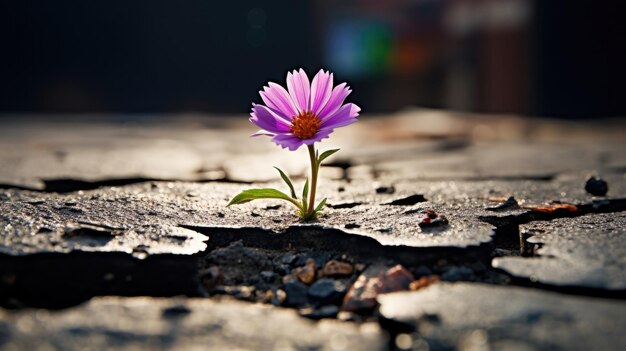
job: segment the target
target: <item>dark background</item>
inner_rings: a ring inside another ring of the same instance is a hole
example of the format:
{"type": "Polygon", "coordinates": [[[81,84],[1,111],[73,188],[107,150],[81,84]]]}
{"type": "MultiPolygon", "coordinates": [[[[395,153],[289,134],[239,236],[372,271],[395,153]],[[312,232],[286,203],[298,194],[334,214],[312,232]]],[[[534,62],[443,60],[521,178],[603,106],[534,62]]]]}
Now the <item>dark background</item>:
{"type": "Polygon", "coordinates": [[[113,1],[14,1],[0,3],[0,116],[11,118],[17,113],[170,113],[177,112],[248,113],[251,101],[258,101],[258,91],[269,79],[283,84],[287,70],[302,67],[311,75],[321,67],[334,71],[336,83],[347,80],[354,90],[352,98],[368,112],[396,111],[411,105],[469,111],[580,118],[589,117],[624,116],[624,17],[617,1],[468,0],[250,1],[167,1],[163,0],[113,1]]]}

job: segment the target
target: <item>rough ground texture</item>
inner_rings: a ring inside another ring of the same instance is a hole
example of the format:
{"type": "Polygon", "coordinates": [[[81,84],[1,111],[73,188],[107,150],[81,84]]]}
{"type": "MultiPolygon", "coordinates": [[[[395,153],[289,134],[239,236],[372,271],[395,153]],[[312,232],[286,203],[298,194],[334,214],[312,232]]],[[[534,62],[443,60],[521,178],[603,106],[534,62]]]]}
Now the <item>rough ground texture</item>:
{"type": "Polygon", "coordinates": [[[621,350],[625,348],[626,236],[626,125],[617,119],[572,123],[548,120],[456,115],[437,111],[415,110],[378,119],[365,119],[318,145],[323,149],[343,148],[322,167],[318,198],[328,197],[328,206],[315,222],[301,223],[288,203],[261,201],[225,208],[234,194],[249,187],[276,187],[286,190],[271,165],[282,167],[301,188],[308,168],[306,151],[288,152],[261,138],[247,138],[253,129],[244,118],[219,119],[191,117],[127,121],[102,117],[70,121],[27,117],[0,127],[0,349],[174,349],[433,350],[548,349],[621,350]],[[594,196],[584,189],[590,175],[601,177],[608,185],[606,196],[594,196]],[[444,216],[448,220],[440,225],[423,224],[444,216]]]}
{"type": "Polygon", "coordinates": [[[298,317],[295,312],[287,310],[276,310],[267,306],[246,304],[229,300],[212,301],[205,299],[110,298],[97,298],[83,306],[58,312],[36,311],[23,311],[19,313],[0,312],[2,329],[6,342],[2,348],[9,350],[43,349],[76,350],[113,348],[127,350],[192,349],[215,350],[243,349],[254,350],[290,349],[321,350],[378,350],[385,346],[386,338],[377,324],[367,323],[358,325],[328,320],[318,323],[298,317]]]}
{"type": "Polygon", "coordinates": [[[439,348],[453,348],[458,345],[461,349],[507,350],[511,349],[528,350],[536,349],[543,350],[564,349],[569,350],[612,349],[625,345],[626,306],[623,302],[570,296],[513,287],[495,287],[479,284],[458,283],[454,284],[438,284],[418,292],[390,294],[379,296],[381,316],[390,320],[415,326],[417,330],[411,338],[413,343],[423,340],[439,348]]]}

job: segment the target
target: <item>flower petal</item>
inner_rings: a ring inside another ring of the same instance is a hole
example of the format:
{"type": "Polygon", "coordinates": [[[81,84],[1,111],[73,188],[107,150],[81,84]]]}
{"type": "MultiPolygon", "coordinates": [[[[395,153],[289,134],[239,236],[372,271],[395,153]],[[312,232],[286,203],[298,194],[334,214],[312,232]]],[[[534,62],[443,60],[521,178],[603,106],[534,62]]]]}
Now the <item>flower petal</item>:
{"type": "Polygon", "coordinates": [[[276,135],[276,133],[272,133],[262,129],[251,135],[250,136],[250,137],[263,136],[272,136],[272,137],[276,135]]]}
{"type": "Polygon", "coordinates": [[[281,86],[275,83],[270,82],[268,87],[264,87],[263,91],[258,92],[262,99],[267,106],[280,114],[287,119],[290,120],[298,114],[295,105],[288,92],[281,86]]]}
{"type": "Polygon", "coordinates": [[[340,108],[343,103],[345,99],[351,92],[350,88],[346,86],[346,83],[342,83],[333,89],[331,95],[326,104],[317,115],[323,120],[331,116],[340,108]]]}
{"type": "Polygon", "coordinates": [[[290,133],[286,133],[284,134],[279,134],[273,137],[271,140],[283,148],[287,148],[292,151],[294,151],[299,148],[303,144],[303,140],[300,139],[290,133]]]}
{"type": "Polygon", "coordinates": [[[330,98],[332,93],[333,79],[333,74],[322,70],[320,70],[313,79],[311,86],[310,108],[313,113],[318,114],[325,105],[330,98]]]}
{"type": "Polygon", "coordinates": [[[303,145],[310,145],[320,141],[325,138],[328,138],[333,131],[334,130],[320,130],[312,138],[306,139],[300,139],[294,135],[290,133],[276,134],[272,139],[275,143],[284,148],[288,148],[289,150],[294,151],[303,145]]]}
{"type": "Polygon", "coordinates": [[[287,78],[287,82],[288,90],[299,112],[309,111],[310,82],[307,76],[303,69],[298,70],[300,71],[295,71],[288,73],[287,78]]]}
{"type": "Polygon", "coordinates": [[[348,125],[357,121],[358,114],[361,109],[355,104],[350,103],[343,106],[334,114],[321,122],[320,131],[324,130],[333,129],[341,127],[348,125]]]}
{"type": "Polygon", "coordinates": [[[276,114],[270,109],[264,105],[254,104],[252,110],[250,121],[262,129],[271,133],[284,133],[290,131],[290,126],[289,122],[285,120],[276,114]]]}
{"type": "Polygon", "coordinates": [[[333,131],[332,129],[329,129],[325,130],[320,130],[311,138],[303,140],[303,144],[310,145],[321,140],[329,137],[329,136],[333,131]]]}

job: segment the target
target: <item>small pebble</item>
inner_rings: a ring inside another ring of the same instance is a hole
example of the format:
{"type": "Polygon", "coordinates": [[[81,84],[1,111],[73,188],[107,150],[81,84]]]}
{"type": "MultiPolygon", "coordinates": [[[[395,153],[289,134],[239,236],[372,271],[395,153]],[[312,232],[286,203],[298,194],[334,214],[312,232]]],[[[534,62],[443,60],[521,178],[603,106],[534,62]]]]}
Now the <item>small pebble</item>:
{"type": "Polygon", "coordinates": [[[414,280],[414,276],[400,264],[399,264],[389,269],[382,274],[378,276],[379,283],[376,286],[377,293],[385,293],[398,291],[407,289],[410,283],[414,280]]]}
{"type": "Polygon", "coordinates": [[[292,280],[285,283],[284,289],[286,294],[286,297],[284,301],[284,306],[297,307],[301,307],[307,303],[307,286],[300,282],[296,280],[292,280]]]}
{"type": "Polygon", "coordinates": [[[359,276],[345,296],[342,306],[342,311],[371,311],[377,304],[376,298],[379,294],[407,290],[411,282],[415,280],[413,275],[401,265],[397,265],[383,271],[375,267],[371,267],[359,276]]]}
{"type": "Polygon", "coordinates": [[[175,306],[168,307],[163,310],[162,315],[165,317],[178,317],[191,313],[191,310],[187,307],[183,305],[173,305],[175,306]]]}
{"type": "Polygon", "coordinates": [[[445,226],[449,223],[446,217],[437,213],[433,209],[428,209],[423,212],[424,216],[420,220],[418,224],[421,228],[427,228],[445,226]]]}
{"type": "Polygon", "coordinates": [[[331,260],[326,263],[322,271],[323,276],[337,277],[340,276],[348,276],[352,275],[353,271],[353,266],[349,263],[339,261],[335,260],[331,260]]]}
{"type": "Polygon", "coordinates": [[[316,263],[314,259],[309,258],[306,263],[303,267],[298,267],[294,273],[298,280],[305,284],[310,285],[315,279],[317,270],[316,267],[316,263]]]}
{"type": "Polygon", "coordinates": [[[597,196],[605,196],[608,191],[608,183],[601,178],[594,177],[590,177],[585,184],[585,191],[592,195],[597,196]]]}
{"type": "Polygon", "coordinates": [[[317,281],[310,287],[308,291],[308,295],[311,299],[316,301],[322,304],[328,304],[338,302],[342,298],[346,291],[346,286],[340,281],[326,278],[322,278],[317,281]]]}
{"type": "Polygon", "coordinates": [[[271,299],[271,303],[276,306],[278,306],[282,305],[286,298],[286,293],[285,291],[281,289],[277,289],[274,293],[275,296],[271,299]]]}
{"type": "Polygon", "coordinates": [[[393,186],[388,186],[382,185],[375,188],[376,193],[381,194],[393,194],[395,191],[395,187],[393,186]]]}
{"type": "Polygon", "coordinates": [[[431,221],[431,224],[437,226],[442,226],[448,224],[448,222],[447,218],[443,215],[439,215],[438,217],[431,221]]]}
{"type": "Polygon", "coordinates": [[[409,290],[414,291],[421,289],[430,285],[440,280],[439,276],[435,275],[431,275],[429,276],[424,276],[414,281],[409,284],[409,290]]]}
{"type": "Polygon", "coordinates": [[[284,290],[280,289],[279,289],[275,286],[271,286],[270,290],[266,290],[262,299],[263,302],[268,303],[268,302],[276,306],[278,306],[282,305],[286,298],[286,294],[284,290]]]}

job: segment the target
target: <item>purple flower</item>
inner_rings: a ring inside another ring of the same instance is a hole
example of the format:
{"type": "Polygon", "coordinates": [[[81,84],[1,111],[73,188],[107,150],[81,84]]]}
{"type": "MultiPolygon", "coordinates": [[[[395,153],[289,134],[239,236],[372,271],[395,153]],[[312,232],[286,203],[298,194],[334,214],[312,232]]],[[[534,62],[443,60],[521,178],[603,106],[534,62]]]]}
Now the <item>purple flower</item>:
{"type": "Polygon", "coordinates": [[[329,136],[335,128],[343,127],[356,122],[360,108],[353,103],[342,104],[351,91],[345,82],[333,88],[333,74],[322,70],[316,74],[310,84],[304,69],[287,73],[287,90],[278,84],[271,82],[259,92],[265,105],[253,104],[250,121],[261,129],[252,136],[264,135],[271,136],[273,142],[292,151],[298,149],[302,144],[311,145],[329,136]]]}

